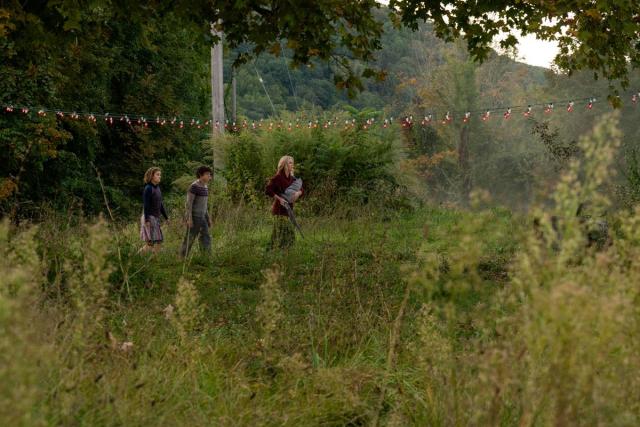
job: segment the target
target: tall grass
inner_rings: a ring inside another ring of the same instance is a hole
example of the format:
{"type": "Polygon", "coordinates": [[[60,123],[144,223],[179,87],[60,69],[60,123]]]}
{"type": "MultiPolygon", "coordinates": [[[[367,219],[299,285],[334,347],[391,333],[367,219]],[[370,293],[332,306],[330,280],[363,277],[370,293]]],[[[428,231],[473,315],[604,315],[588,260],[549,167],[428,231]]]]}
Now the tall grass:
{"type": "Polygon", "coordinates": [[[221,206],[213,227],[214,253],[211,259],[197,252],[187,262],[176,258],[183,226],[169,223],[165,251],[152,259],[134,254],[139,244],[134,226],[116,230],[108,223],[62,225],[54,222],[18,231],[3,223],[0,230],[0,418],[3,425],[503,425],[637,425],[640,417],[640,338],[638,296],[640,241],[640,211],[612,212],[608,198],[610,165],[619,140],[614,117],[605,117],[579,145],[584,157],[572,163],[553,194],[553,206],[533,213],[537,221],[498,208],[463,211],[425,208],[392,216],[362,214],[350,219],[338,216],[301,217],[307,233],[289,253],[265,252],[270,226],[267,214],[250,204],[221,206]],[[593,225],[604,218],[611,224],[612,245],[595,245],[588,236],[593,225]],[[124,292],[119,262],[126,263],[131,293],[124,292]],[[119,243],[122,257],[113,255],[119,243]]]}

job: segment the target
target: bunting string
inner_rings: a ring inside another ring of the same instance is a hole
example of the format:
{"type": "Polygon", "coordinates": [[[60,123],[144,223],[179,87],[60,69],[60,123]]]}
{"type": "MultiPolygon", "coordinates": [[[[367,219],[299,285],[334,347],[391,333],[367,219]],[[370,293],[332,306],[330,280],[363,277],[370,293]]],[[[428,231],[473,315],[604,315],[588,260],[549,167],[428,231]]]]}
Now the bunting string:
{"type": "MultiPolygon", "coordinates": [[[[485,108],[470,110],[449,110],[440,115],[435,111],[428,111],[421,117],[416,120],[413,115],[396,118],[390,117],[359,119],[339,119],[337,115],[330,119],[325,117],[308,119],[303,115],[289,121],[278,119],[243,120],[238,123],[227,121],[223,124],[202,118],[152,115],[148,116],[138,114],[82,112],[25,106],[3,105],[1,111],[7,114],[15,114],[27,117],[45,117],[52,115],[61,120],[81,120],[93,123],[103,122],[109,126],[120,124],[129,126],[134,129],[155,127],[170,127],[179,129],[192,128],[208,131],[219,130],[223,126],[227,131],[236,132],[247,130],[259,131],[290,130],[304,128],[319,129],[340,128],[358,128],[364,130],[376,127],[387,128],[397,123],[403,128],[411,128],[418,125],[425,127],[435,125],[448,125],[458,120],[465,124],[478,118],[482,123],[497,119],[508,120],[515,116],[532,117],[537,113],[547,117],[559,110],[569,113],[579,110],[593,110],[599,98],[593,97],[559,100],[542,103],[532,103],[524,105],[485,108]]],[[[640,92],[629,94],[626,98],[634,106],[640,102],[640,92]]]]}

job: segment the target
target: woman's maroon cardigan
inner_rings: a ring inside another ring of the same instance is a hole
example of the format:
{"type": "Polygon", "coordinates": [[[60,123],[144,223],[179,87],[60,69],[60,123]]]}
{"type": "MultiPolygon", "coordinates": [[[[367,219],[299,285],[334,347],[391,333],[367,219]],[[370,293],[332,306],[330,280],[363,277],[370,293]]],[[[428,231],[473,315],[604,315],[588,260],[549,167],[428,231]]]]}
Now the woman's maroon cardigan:
{"type": "MultiPolygon", "coordinates": [[[[275,199],[274,200],[271,211],[273,215],[288,216],[287,211],[274,197],[277,193],[280,197],[284,192],[294,181],[294,176],[290,176],[288,178],[283,170],[272,177],[266,187],[265,194],[275,199]]],[[[301,198],[304,194],[304,186],[301,190],[302,193],[301,198]]],[[[290,205],[293,209],[293,204],[290,205]]]]}

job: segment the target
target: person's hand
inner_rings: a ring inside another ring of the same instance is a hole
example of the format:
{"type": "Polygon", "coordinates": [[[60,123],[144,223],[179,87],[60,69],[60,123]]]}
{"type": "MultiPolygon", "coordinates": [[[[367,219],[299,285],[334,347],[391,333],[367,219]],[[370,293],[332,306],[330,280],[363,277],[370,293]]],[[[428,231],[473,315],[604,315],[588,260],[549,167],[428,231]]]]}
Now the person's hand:
{"type": "Polygon", "coordinates": [[[212,225],[211,217],[209,216],[207,216],[207,221],[208,227],[211,227],[212,225]]]}
{"type": "Polygon", "coordinates": [[[188,228],[192,228],[193,224],[193,222],[191,218],[190,218],[186,220],[186,224],[188,228]]]}
{"type": "Polygon", "coordinates": [[[276,195],[275,197],[277,201],[278,200],[279,203],[284,206],[286,202],[282,197],[276,195]]]}
{"type": "Polygon", "coordinates": [[[145,227],[148,229],[150,229],[151,225],[150,221],[145,221],[145,227]]]}

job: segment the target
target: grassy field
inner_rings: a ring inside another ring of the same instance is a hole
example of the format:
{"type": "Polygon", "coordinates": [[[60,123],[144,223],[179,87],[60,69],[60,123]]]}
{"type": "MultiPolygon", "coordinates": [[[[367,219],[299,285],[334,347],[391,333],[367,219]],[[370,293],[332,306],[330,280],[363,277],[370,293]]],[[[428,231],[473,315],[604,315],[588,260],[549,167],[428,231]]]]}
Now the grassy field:
{"type": "MultiPolygon", "coordinates": [[[[464,289],[439,289],[432,292],[409,283],[407,273],[418,265],[420,251],[439,255],[444,267],[451,251],[458,249],[461,234],[477,215],[442,209],[426,209],[386,218],[364,214],[355,219],[324,217],[304,219],[305,236],[288,253],[266,251],[270,233],[270,217],[261,210],[232,208],[220,215],[213,229],[213,254],[210,258],[196,250],[186,262],[177,256],[183,228],[177,223],[168,224],[166,248],[155,258],[133,254],[139,245],[134,225],[119,231],[122,265],[130,277],[121,287],[105,286],[103,297],[82,290],[87,320],[65,307],[55,310],[55,315],[82,324],[77,353],[85,353],[89,344],[105,347],[88,360],[86,354],[68,354],[73,380],[66,379],[62,371],[40,378],[31,385],[39,403],[32,408],[35,418],[50,423],[129,425],[150,424],[257,424],[324,425],[363,424],[388,412],[381,387],[398,373],[388,363],[391,336],[395,334],[394,355],[414,340],[415,320],[427,294],[433,299],[452,302],[468,316],[505,281],[507,264],[513,252],[515,222],[506,211],[487,212],[479,244],[483,249],[481,286],[464,289]],[[105,310],[100,325],[92,324],[92,310],[105,310]],[[122,351],[122,342],[132,342],[131,350],[122,351]],[[413,288],[403,304],[408,285],[413,288]],[[67,388],[57,382],[73,381],[67,388]]],[[[72,227],[65,238],[58,235],[60,253],[49,258],[79,256],[83,237],[72,227]]],[[[86,256],[107,256],[114,266],[110,269],[111,283],[123,283],[117,255],[107,248],[103,254],[82,250],[86,256]]],[[[472,331],[461,317],[451,339],[462,343],[472,331]]],[[[66,305],[68,289],[51,294],[47,304],[66,305]]],[[[65,268],[47,272],[51,278],[65,276],[65,268]]],[[[104,234],[107,242],[115,242],[101,226],[91,233],[104,234]]],[[[36,351],[31,342],[25,342],[24,352],[36,351]]],[[[48,333],[66,333],[52,328],[48,333]]]]}
{"type": "Polygon", "coordinates": [[[585,158],[572,164],[552,195],[552,205],[520,216],[503,209],[475,207],[464,210],[424,206],[413,210],[393,211],[350,207],[330,215],[313,216],[298,206],[305,234],[288,253],[266,251],[272,221],[264,205],[220,203],[216,208],[211,258],[196,250],[188,261],[177,256],[184,226],[175,221],[166,225],[166,246],[157,257],[140,256],[136,225],[54,216],[36,226],[14,229],[4,222],[0,227],[0,414],[1,425],[244,425],[337,426],[474,425],[533,426],[598,425],[633,426],[640,424],[640,267],[640,209],[609,212],[607,238],[598,239],[599,209],[608,206],[607,177],[619,132],[605,120],[581,143],[585,158]],[[579,215],[574,214],[586,199],[592,203],[579,215]]]}

